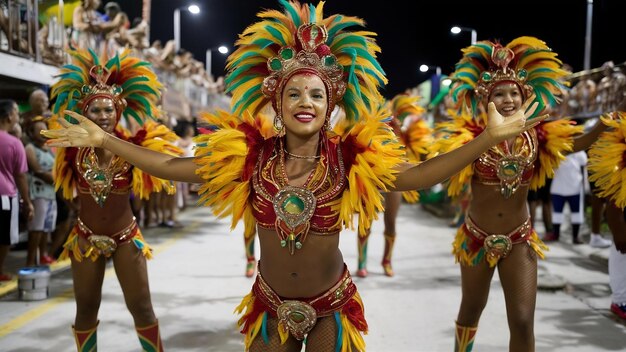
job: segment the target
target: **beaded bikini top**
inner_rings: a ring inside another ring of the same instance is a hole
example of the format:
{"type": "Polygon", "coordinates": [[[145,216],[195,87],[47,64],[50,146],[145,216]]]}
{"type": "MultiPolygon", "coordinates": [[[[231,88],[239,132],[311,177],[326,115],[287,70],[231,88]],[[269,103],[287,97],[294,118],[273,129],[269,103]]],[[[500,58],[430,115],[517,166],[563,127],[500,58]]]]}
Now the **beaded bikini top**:
{"type": "Polygon", "coordinates": [[[482,184],[491,185],[500,185],[501,194],[506,198],[508,198],[517,191],[520,185],[528,185],[533,174],[534,167],[534,163],[538,153],[538,143],[536,131],[533,129],[526,131],[515,138],[512,146],[509,146],[505,141],[491,148],[480,156],[474,163],[474,181],[482,184]]]}
{"type": "Polygon", "coordinates": [[[128,193],[132,185],[132,165],[115,155],[111,159],[109,165],[105,167],[100,167],[97,156],[93,148],[77,148],[77,151],[74,162],[74,166],[77,176],[77,185],[78,191],[84,194],[91,194],[95,202],[103,206],[107,198],[110,193],[121,194],[128,193]]]}
{"type": "Polygon", "coordinates": [[[281,241],[281,246],[289,248],[292,255],[295,249],[301,248],[309,232],[320,235],[335,233],[341,230],[340,212],[341,198],[347,182],[345,167],[340,146],[324,138],[321,144],[320,157],[315,168],[301,187],[289,185],[285,169],[285,152],[282,140],[272,139],[265,142],[252,175],[252,212],[260,227],[277,231],[281,241]]]}

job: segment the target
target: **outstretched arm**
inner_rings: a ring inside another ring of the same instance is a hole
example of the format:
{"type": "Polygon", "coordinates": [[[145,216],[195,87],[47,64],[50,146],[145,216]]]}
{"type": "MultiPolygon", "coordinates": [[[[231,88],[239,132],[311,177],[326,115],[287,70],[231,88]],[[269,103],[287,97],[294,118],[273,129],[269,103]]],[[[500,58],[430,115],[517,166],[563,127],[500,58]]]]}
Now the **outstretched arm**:
{"type": "Polygon", "coordinates": [[[493,103],[488,104],[488,124],[485,130],[478,136],[463,146],[454,150],[425,161],[417,165],[407,163],[399,166],[399,173],[395,182],[395,190],[402,191],[427,188],[444,181],[453,175],[461,171],[464,167],[473,162],[484,152],[494,145],[515,136],[524,131],[532,128],[548,116],[546,115],[527,121],[527,117],[531,117],[539,104],[535,103],[528,109],[529,104],[535,99],[531,98],[526,100],[525,104],[512,116],[505,118],[498,113],[493,103]]]}
{"type": "MultiPolygon", "coordinates": [[[[607,130],[608,126],[598,120],[596,124],[590,131],[574,139],[573,152],[575,152],[588,149],[599,137],[601,133],[607,130]]],[[[615,110],[625,112],[626,110],[626,97],[624,97],[619,105],[615,110]]]]}
{"type": "Polygon", "coordinates": [[[50,138],[47,145],[58,147],[95,147],[107,149],[135,166],[152,175],[163,179],[195,183],[203,183],[203,179],[195,173],[197,166],[191,157],[175,157],[133,144],[120,139],[105,132],[98,126],[87,118],[74,112],[64,111],[69,115],[78,120],[78,124],[72,124],[63,119],[58,119],[63,128],[52,130],[42,130],[41,132],[45,137],[50,138]]]}

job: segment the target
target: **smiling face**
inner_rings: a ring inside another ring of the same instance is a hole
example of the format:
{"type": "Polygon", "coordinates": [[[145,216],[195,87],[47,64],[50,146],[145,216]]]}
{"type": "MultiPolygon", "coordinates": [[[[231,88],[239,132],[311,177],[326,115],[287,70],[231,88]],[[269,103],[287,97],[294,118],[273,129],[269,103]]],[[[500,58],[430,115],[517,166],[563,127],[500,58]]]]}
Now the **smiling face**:
{"type": "Polygon", "coordinates": [[[116,122],[116,109],[113,100],[109,98],[99,97],[92,100],[89,104],[85,112],[85,116],[98,125],[105,131],[109,133],[113,132],[115,128],[116,122]]]}
{"type": "Polygon", "coordinates": [[[328,107],[328,100],[326,88],[323,82],[317,75],[305,73],[301,73],[291,77],[284,87],[281,101],[282,111],[285,127],[287,131],[300,137],[310,137],[318,133],[322,128],[324,124],[328,107]]]}
{"type": "Polygon", "coordinates": [[[497,110],[502,116],[507,117],[513,115],[522,106],[524,98],[518,85],[513,82],[505,82],[495,86],[490,93],[489,98],[489,102],[494,102],[497,110]]]}

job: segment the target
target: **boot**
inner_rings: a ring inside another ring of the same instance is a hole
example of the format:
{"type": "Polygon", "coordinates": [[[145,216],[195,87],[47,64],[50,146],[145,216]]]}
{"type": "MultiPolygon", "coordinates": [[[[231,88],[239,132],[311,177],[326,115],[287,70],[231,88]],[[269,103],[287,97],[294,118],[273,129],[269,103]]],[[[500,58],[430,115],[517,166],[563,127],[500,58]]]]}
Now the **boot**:
{"type": "Polygon", "coordinates": [[[471,352],[473,347],[474,339],[477,331],[477,327],[468,327],[462,326],[456,323],[456,331],[455,352],[471,352]]]}
{"type": "Polygon", "coordinates": [[[254,256],[250,257],[247,257],[246,268],[245,276],[250,278],[254,276],[256,267],[256,260],[254,256]]]}
{"type": "Polygon", "coordinates": [[[357,276],[363,278],[367,276],[368,274],[366,266],[367,264],[367,249],[368,243],[369,233],[365,236],[358,236],[358,265],[357,276]]]}
{"type": "Polygon", "coordinates": [[[142,351],[147,352],[163,352],[163,348],[160,336],[158,320],[155,324],[145,327],[140,328],[138,327],[135,328],[140,341],[142,347],[142,351]]]}
{"type": "Polygon", "coordinates": [[[90,329],[82,331],[77,331],[74,325],[72,325],[72,329],[75,339],[78,352],[97,352],[97,329],[99,322],[99,320],[94,327],[90,329]]]}
{"type": "Polygon", "coordinates": [[[395,234],[384,234],[385,243],[384,254],[382,262],[383,269],[386,276],[392,277],[394,274],[391,264],[391,260],[393,248],[395,241],[395,234]]]}
{"type": "Polygon", "coordinates": [[[253,277],[255,272],[256,266],[256,261],[254,253],[255,245],[255,238],[254,234],[246,238],[244,235],[245,251],[247,260],[246,264],[246,268],[245,277],[253,277]]]}

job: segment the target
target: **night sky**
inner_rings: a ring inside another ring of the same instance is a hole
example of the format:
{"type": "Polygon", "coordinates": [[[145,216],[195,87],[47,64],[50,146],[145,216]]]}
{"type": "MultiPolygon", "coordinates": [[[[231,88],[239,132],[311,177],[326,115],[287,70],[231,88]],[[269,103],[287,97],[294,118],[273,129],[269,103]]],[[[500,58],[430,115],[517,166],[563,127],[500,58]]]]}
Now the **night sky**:
{"type": "MultiPolygon", "coordinates": [[[[421,73],[418,69],[421,64],[440,66],[443,74],[450,74],[461,55],[461,49],[470,44],[470,31],[454,35],[448,30],[454,25],[476,29],[479,40],[499,40],[504,44],[519,36],[535,36],[543,40],[558,54],[560,59],[572,66],[574,72],[584,70],[585,38],[587,15],[587,0],[554,0],[509,2],[505,1],[452,1],[446,0],[424,1],[379,1],[377,6],[364,6],[365,0],[329,0],[324,4],[325,15],[339,13],[363,18],[366,22],[366,29],[378,33],[377,40],[382,49],[379,59],[389,81],[382,94],[389,98],[428,79],[433,72],[421,73]],[[518,4],[524,6],[514,10],[504,10],[518,4]],[[420,8],[414,11],[409,10],[408,4],[420,8]]],[[[191,51],[196,59],[204,62],[207,48],[215,48],[220,45],[232,46],[238,35],[250,24],[256,21],[255,14],[263,8],[278,8],[278,0],[201,0],[196,2],[201,8],[201,13],[196,16],[182,10],[181,18],[182,48],[191,51]]],[[[626,0],[595,0],[593,7],[591,50],[591,68],[598,68],[609,59],[618,64],[626,61],[626,24],[623,17],[626,12],[626,0]]],[[[152,0],[152,13],[151,40],[159,39],[163,42],[173,38],[173,10],[178,6],[185,7],[195,2],[188,0],[152,0]]],[[[141,0],[119,1],[131,19],[140,15],[141,0]]],[[[214,51],[212,57],[214,74],[223,74],[225,56],[214,51]]]]}

